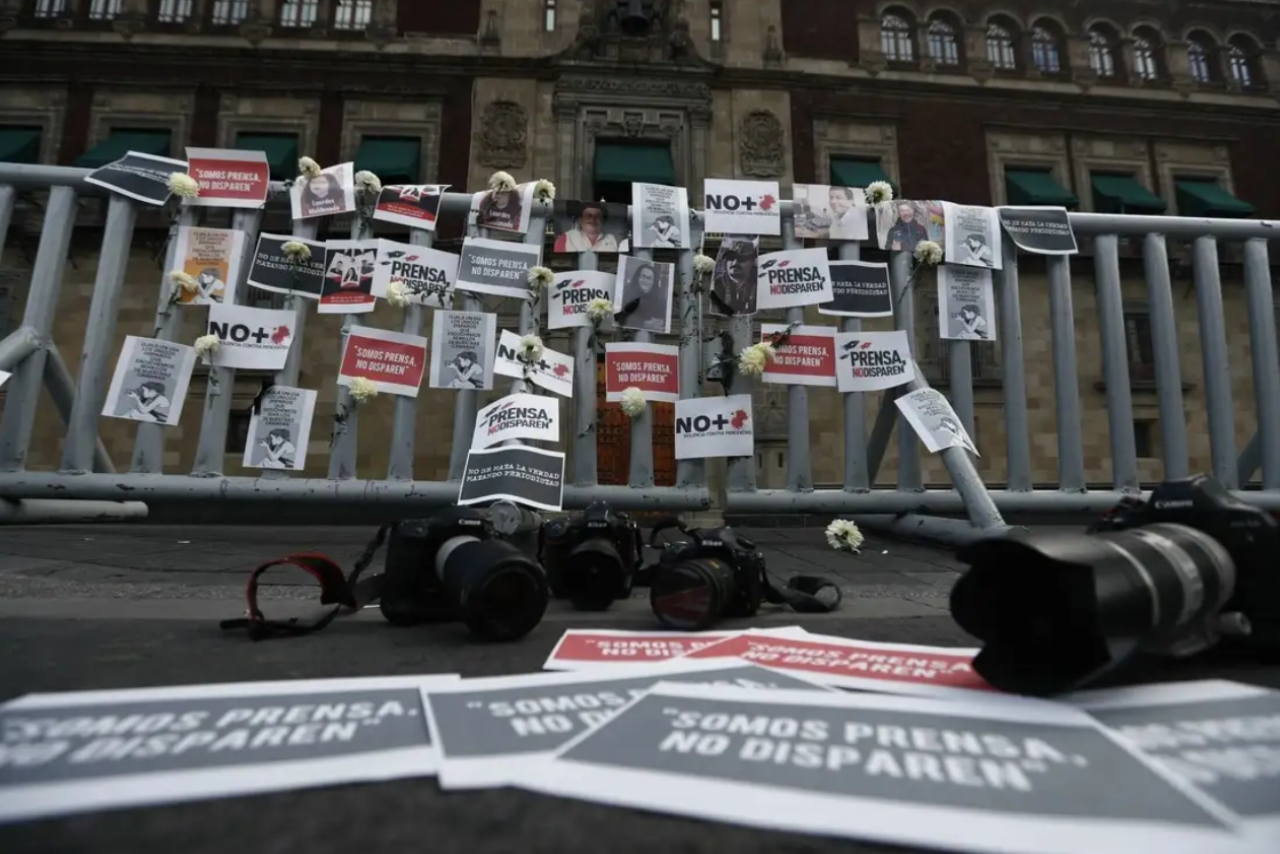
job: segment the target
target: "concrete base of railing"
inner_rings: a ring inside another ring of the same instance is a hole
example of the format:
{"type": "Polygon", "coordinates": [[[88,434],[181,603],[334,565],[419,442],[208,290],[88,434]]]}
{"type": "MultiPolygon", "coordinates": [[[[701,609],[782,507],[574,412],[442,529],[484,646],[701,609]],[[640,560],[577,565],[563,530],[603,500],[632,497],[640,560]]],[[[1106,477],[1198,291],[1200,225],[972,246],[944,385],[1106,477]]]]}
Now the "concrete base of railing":
{"type": "Polygon", "coordinates": [[[145,519],[149,513],[146,503],[132,501],[86,501],[51,499],[30,499],[22,500],[2,499],[0,503],[0,525],[67,524],[106,522],[136,522],[145,519]]]}
{"type": "Polygon", "coordinates": [[[1020,529],[1013,526],[1001,526],[989,528],[977,528],[965,520],[925,516],[914,514],[891,515],[881,514],[854,514],[850,518],[865,530],[883,534],[895,538],[959,548],[980,540],[1003,536],[1020,529]]]}

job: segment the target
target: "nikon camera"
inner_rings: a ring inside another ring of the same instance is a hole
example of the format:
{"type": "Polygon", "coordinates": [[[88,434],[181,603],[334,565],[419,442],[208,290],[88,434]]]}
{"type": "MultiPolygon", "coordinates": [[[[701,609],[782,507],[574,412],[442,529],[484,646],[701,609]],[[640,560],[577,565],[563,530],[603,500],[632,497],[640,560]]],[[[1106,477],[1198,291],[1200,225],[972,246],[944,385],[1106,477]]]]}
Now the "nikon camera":
{"type": "Polygon", "coordinates": [[[673,520],[656,526],[652,531],[651,540],[664,530],[679,528],[690,539],[665,546],[652,573],[650,596],[652,610],[659,622],[671,629],[681,631],[701,631],[709,628],[723,617],[750,617],[756,614],[764,598],[765,560],[755,544],[730,528],[711,530],[688,529],[673,520]]]}
{"type": "Polygon", "coordinates": [[[553,597],[570,600],[573,607],[581,611],[600,611],[608,609],[615,600],[629,598],[642,557],[643,540],[637,525],[626,513],[616,512],[607,502],[596,502],[574,517],[549,520],[542,526],[539,539],[539,553],[553,597]]]}
{"type": "Polygon", "coordinates": [[[400,522],[392,528],[388,540],[384,583],[379,605],[384,617],[394,625],[405,626],[460,620],[475,636],[488,641],[510,641],[524,637],[540,623],[548,603],[548,584],[542,568],[509,542],[499,538],[486,512],[463,506],[444,509],[426,519],[400,522]]]}

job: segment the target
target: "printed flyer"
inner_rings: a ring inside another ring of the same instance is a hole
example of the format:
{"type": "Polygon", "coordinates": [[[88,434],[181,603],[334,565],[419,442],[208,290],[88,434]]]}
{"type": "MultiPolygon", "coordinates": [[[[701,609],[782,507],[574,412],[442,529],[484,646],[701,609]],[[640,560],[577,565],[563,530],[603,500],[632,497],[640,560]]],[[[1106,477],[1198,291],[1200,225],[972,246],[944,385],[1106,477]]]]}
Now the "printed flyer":
{"type": "Polygon", "coordinates": [[[558,398],[525,393],[516,393],[500,399],[479,410],[471,444],[471,449],[482,449],[513,440],[557,443],[560,439],[560,410],[558,398]]]}
{"type": "Polygon", "coordinates": [[[780,184],[775,181],[753,181],[714,179],[706,179],[704,198],[704,229],[712,233],[767,236],[779,236],[781,232],[780,184]]]}
{"type": "Polygon", "coordinates": [[[823,315],[868,318],[894,316],[888,264],[856,261],[834,261],[829,263],[833,288],[833,300],[818,305],[818,313],[823,315]]]}
{"type": "Polygon", "coordinates": [[[755,453],[751,394],[680,399],[675,403],[675,456],[676,460],[728,457],[753,457],[755,453]]]}
{"type": "MultiPolygon", "coordinates": [[[[589,312],[592,303],[597,300],[604,300],[615,306],[616,275],[607,272],[593,271],[571,271],[557,274],[547,294],[548,328],[552,330],[567,328],[591,328],[594,324],[589,312]]],[[[600,321],[599,327],[602,332],[611,332],[614,328],[613,315],[611,314],[600,321]]]]}
{"type": "Polygon", "coordinates": [[[787,324],[766,323],[761,325],[761,340],[765,341],[776,335],[787,333],[786,341],[776,346],[774,358],[769,361],[761,377],[762,381],[769,383],[823,387],[837,387],[835,368],[836,357],[835,344],[837,330],[832,327],[803,325],[792,327],[787,324]]]}
{"type": "Polygon", "coordinates": [[[932,388],[922,388],[900,396],[894,402],[930,453],[937,453],[952,447],[960,447],[977,456],[977,449],[953,408],[942,392],[932,388]]]}
{"type": "Polygon", "coordinates": [[[372,296],[385,299],[391,282],[399,282],[410,302],[433,308],[451,309],[460,256],[426,247],[406,244],[380,238],[376,243],[376,260],[371,287],[372,296]]]}
{"type": "Polygon", "coordinates": [[[653,184],[632,183],[631,221],[632,248],[654,248],[675,249],[688,248],[691,231],[687,188],[653,184]]]}
{"type": "Polygon", "coordinates": [[[262,396],[251,414],[243,462],[246,468],[272,469],[302,471],[305,466],[317,395],[317,391],[272,385],[262,396]]]}
{"type": "Polygon", "coordinates": [[[293,219],[305,219],[355,212],[354,166],[351,162],[325,168],[315,177],[300,176],[292,183],[290,194],[293,219]]]}
{"type": "Polygon", "coordinates": [[[606,389],[606,402],[619,403],[628,388],[638,388],[648,401],[674,403],[680,399],[679,372],[679,350],[678,346],[644,343],[624,343],[606,343],[605,367],[606,389]]]}
{"type": "Polygon", "coordinates": [[[466,238],[463,244],[457,275],[457,288],[464,291],[521,299],[527,298],[530,289],[529,274],[532,267],[539,265],[541,257],[541,245],[480,238],[466,238]]]}
{"type": "Polygon", "coordinates": [[[760,255],[757,271],[757,308],[764,310],[806,306],[831,302],[835,296],[826,248],[787,250],[760,255]]]}
{"type": "Polygon", "coordinates": [[[186,150],[188,164],[187,174],[199,184],[199,196],[183,200],[186,205],[247,209],[259,209],[265,204],[269,193],[270,169],[265,152],[228,149],[194,148],[189,146],[186,150]]]}
{"type": "Polygon", "coordinates": [[[361,377],[372,381],[379,392],[417,398],[425,370],[428,342],[426,338],[387,330],[358,326],[351,328],[346,338],[339,370],[338,385],[349,386],[353,378],[361,377]]]}
{"type": "Polygon", "coordinates": [[[382,188],[373,213],[373,219],[428,231],[435,231],[441,196],[451,185],[389,185],[382,188]]]}
{"type": "Polygon", "coordinates": [[[508,446],[469,451],[457,502],[460,507],[505,500],[540,510],[557,511],[562,510],[565,453],[525,446],[508,446]]]}
{"type": "Polygon", "coordinates": [[[172,195],[168,184],[170,176],[175,173],[186,173],[188,163],[170,158],[130,151],[122,158],[92,171],[84,180],[88,183],[103,187],[133,200],[152,206],[163,206],[172,195]]]}
{"type": "Polygon", "coordinates": [[[265,291],[319,300],[324,285],[326,269],[326,242],[285,235],[269,234],[264,233],[259,236],[254,258],[248,277],[248,284],[265,291]],[[286,252],[284,247],[294,242],[306,248],[305,256],[294,256],[286,252]]]}
{"type": "Polygon", "coordinates": [[[373,292],[373,286],[378,246],[378,240],[332,240],[325,243],[325,273],[317,309],[318,313],[341,314],[369,313],[374,310],[376,302],[373,292]]]}
{"type": "Polygon", "coordinates": [[[245,236],[240,230],[181,226],[176,231],[174,253],[175,263],[174,268],[192,277],[200,287],[194,293],[178,287],[178,305],[208,305],[234,302],[239,277],[241,273],[245,236]]]}
{"type": "Polygon", "coordinates": [[[903,386],[915,378],[915,363],[911,353],[907,333],[902,330],[880,332],[836,333],[836,368],[837,386],[840,392],[876,391],[903,386]]]}
{"type": "Polygon", "coordinates": [[[294,338],[295,312],[288,310],[277,310],[235,305],[210,305],[207,324],[207,334],[216,336],[220,344],[207,363],[218,367],[238,369],[277,371],[284,367],[294,338]]]}
{"type": "Polygon", "coordinates": [[[438,310],[433,313],[432,349],[429,386],[433,388],[486,390],[493,388],[497,315],[489,313],[438,310]]]}
{"type": "Polygon", "coordinates": [[[196,360],[195,350],[190,346],[129,335],[125,340],[106,398],[102,416],[173,426],[178,423],[196,360]]]}
{"type": "Polygon", "coordinates": [[[940,337],[945,340],[966,340],[993,341],[997,338],[992,270],[954,265],[941,265],[937,271],[937,280],[940,332],[940,337]]]}
{"type": "Polygon", "coordinates": [[[536,361],[528,365],[521,354],[520,336],[508,330],[503,330],[499,337],[496,357],[493,364],[494,374],[528,381],[555,394],[569,398],[573,397],[574,362],[572,357],[544,347],[536,361]]]}

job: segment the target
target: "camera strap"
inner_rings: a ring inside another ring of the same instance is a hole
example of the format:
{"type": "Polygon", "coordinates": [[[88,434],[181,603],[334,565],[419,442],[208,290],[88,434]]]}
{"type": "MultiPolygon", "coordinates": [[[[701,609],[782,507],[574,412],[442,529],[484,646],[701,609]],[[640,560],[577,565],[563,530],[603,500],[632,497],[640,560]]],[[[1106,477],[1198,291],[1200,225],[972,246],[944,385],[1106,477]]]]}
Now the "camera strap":
{"type": "Polygon", "coordinates": [[[349,575],[344,575],[339,565],[326,555],[315,553],[292,554],[263,563],[252,571],[246,589],[247,609],[244,617],[222,621],[219,627],[224,630],[245,629],[251,640],[258,641],[276,637],[297,636],[315,632],[324,628],[340,615],[355,613],[377,600],[382,592],[384,576],[380,574],[364,579],[360,579],[386,541],[391,526],[383,526],[365,547],[349,575]],[[258,605],[259,580],[268,570],[283,566],[301,569],[316,579],[321,589],[321,605],[332,606],[312,619],[269,620],[258,605]]]}
{"type": "Polygon", "coordinates": [[[784,587],[778,588],[771,581],[767,571],[762,571],[763,593],[765,600],[772,604],[785,604],[798,613],[827,613],[835,611],[842,602],[842,592],[836,584],[827,579],[818,576],[800,575],[791,576],[784,587]]]}

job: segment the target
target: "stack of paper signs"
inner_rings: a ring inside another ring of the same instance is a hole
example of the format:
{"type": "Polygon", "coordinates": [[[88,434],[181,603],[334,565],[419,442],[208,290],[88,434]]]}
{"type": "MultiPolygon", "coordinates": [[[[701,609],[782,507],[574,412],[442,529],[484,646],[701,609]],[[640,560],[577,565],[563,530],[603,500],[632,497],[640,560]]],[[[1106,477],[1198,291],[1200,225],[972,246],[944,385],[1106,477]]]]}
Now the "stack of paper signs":
{"type": "Polygon", "coordinates": [[[1280,692],[1227,682],[1197,682],[1083,693],[1056,703],[1012,697],[992,691],[971,669],[975,651],[854,641],[789,629],[686,634],[575,630],[564,633],[541,673],[478,679],[439,676],[263,683],[28,696],[0,707],[0,821],[91,810],[433,774],[445,790],[508,786],[602,803],[762,827],[948,850],[1027,854],[1190,853],[1273,854],[1280,850],[1280,692]]]}

